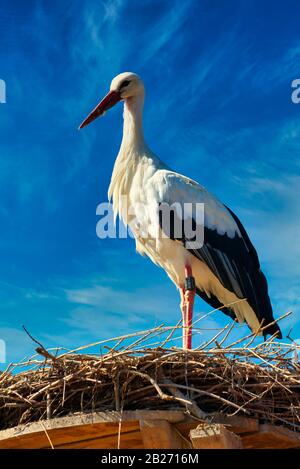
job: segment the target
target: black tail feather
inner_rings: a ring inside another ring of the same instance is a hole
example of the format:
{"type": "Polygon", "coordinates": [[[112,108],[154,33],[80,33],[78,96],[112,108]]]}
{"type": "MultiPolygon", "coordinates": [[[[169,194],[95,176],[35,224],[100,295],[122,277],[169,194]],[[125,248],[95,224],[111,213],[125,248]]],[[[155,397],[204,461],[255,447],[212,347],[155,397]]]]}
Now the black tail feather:
{"type": "MultiPolygon", "coordinates": [[[[227,306],[226,307],[219,301],[217,297],[212,294],[209,296],[203,291],[197,288],[196,289],[196,294],[200,297],[212,307],[215,309],[221,308],[220,311],[235,320],[236,316],[234,310],[227,306]]],[[[274,323],[267,327],[262,331],[265,341],[267,336],[277,334],[276,337],[278,339],[282,339],[282,334],[280,329],[277,323],[274,323]]],[[[262,326],[262,327],[266,326],[269,322],[275,321],[272,316],[268,322],[266,322],[266,318],[262,326]]]]}

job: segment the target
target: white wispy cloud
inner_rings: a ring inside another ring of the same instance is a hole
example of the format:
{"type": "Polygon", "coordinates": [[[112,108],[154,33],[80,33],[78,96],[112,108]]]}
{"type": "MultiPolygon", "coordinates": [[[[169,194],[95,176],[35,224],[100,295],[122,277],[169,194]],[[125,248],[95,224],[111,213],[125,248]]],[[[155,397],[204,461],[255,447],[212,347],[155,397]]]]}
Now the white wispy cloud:
{"type": "Polygon", "coordinates": [[[174,40],[174,37],[178,38],[181,29],[190,13],[191,13],[193,1],[190,0],[174,1],[173,8],[168,8],[163,16],[156,22],[148,28],[145,36],[144,37],[144,45],[140,59],[141,65],[148,63],[154,59],[159,60],[159,54],[164,55],[165,48],[168,47],[168,55],[170,52],[169,42],[174,40]]]}
{"type": "Polygon", "coordinates": [[[266,91],[269,87],[274,93],[274,86],[276,87],[287,81],[291,82],[294,78],[298,78],[299,70],[298,64],[300,57],[300,47],[299,43],[296,43],[285,50],[279,57],[267,59],[265,56],[262,60],[261,63],[251,70],[251,74],[249,75],[253,84],[259,87],[263,86],[266,91]]]}
{"type": "MultiPolygon", "coordinates": [[[[73,290],[66,290],[67,298],[69,302],[92,306],[96,306],[105,310],[123,311],[125,313],[129,311],[133,313],[139,313],[143,315],[148,314],[155,316],[161,314],[162,309],[169,313],[172,305],[174,306],[173,295],[168,295],[164,299],[165,289],[161,287],[153,288],[140,288],[128,291],[114,289],[113,287],[97,285],[94,285],[88,288],[73,290]]],[[[176,294],[176,290],[174,286],[174,294],[176,294]]]]}

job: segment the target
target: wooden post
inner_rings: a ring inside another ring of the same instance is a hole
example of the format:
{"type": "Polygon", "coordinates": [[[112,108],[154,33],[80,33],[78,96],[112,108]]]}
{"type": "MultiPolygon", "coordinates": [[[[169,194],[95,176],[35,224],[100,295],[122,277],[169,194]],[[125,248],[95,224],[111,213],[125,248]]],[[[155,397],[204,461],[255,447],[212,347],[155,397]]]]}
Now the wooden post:
{"type": "Polygon", "coordinates": [[[242,449],[242,441],[240,437],[232,432],[226,429],[223,425],[219,424],[201,424],[197,428],[190,430],[190,438],[194,448],[199,449],[242,449]]]}
{"type": "Polygon", "coordinates": [[[180,449],[188,447],[188,443],[180,436],[169,422],[165,420],[152,420],[140,420],[140,429],[143,441],[143,445],[145,449],[180,449]]]}

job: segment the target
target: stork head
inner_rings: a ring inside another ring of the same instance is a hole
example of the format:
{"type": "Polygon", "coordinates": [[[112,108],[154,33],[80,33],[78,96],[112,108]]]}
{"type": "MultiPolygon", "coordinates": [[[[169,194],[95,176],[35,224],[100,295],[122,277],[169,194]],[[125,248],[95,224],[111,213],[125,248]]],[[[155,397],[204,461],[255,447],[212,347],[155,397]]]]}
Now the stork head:
{"type": "Polygon", "coordinates": [[[79,127],[79,129],[83,128],[98,117],[103,115],[106,111],[112,107],[118,102],[122,100],[126,100],[144,94],[144,86],[142,81],[137,74],[130,72],[125,72],[118,75],[112,80],[109,93],[104,97],[81,124],[79,127]]]}

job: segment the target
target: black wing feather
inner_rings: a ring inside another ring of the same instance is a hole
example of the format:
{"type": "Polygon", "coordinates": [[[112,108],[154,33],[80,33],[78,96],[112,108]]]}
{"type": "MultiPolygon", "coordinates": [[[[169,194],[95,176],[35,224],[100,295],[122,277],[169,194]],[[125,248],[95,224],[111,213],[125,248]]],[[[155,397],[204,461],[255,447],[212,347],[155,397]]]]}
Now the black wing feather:
{"type": "Polygon", "coordinates": [[[216,309],[222,308],[219,310],[233,319],[237,319],[233,310],[227,307],[224,307],[223,305],[218,299],[215,295],[211,294],[209,296],[203,291],[197,288],[196,287],[196,292],[198,296],[199,296],[212,307],[216,309]]]}

